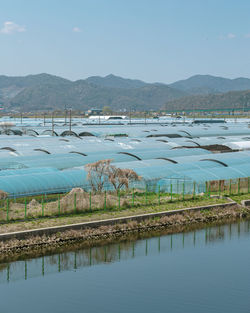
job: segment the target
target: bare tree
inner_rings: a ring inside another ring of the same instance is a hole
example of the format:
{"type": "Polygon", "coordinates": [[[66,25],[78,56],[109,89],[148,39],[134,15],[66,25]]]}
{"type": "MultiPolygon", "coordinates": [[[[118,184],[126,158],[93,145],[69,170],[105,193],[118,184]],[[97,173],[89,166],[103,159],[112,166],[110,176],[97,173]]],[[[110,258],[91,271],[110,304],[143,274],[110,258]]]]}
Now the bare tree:
{"type": "Polygon", "coordinates": [[[111,165],[109,169],[109,182],[113,185],[114,189],[118,191],[120,189],[124,186],[128,189],[129,185],[129,183],[133,181],[137,181],[141,180],[141,177],[134,171],[130,169],[122,169],[111,165]]]}
{"type": "Polygon", "coordinates": [[[0,200],[5,199],[9,198],[8,197],[8,193],[2,190],[0,190],[0,200]]]}
{"type": "Polygon", "coordinates": [[[85,167],[88,173],[87,178],[89,181],[91,185],[93,191],[102,191],[104,186],[108,181],[108,175],[111,161],[113,160],[109,159],[105,159],[107,160],[102,160],[92,163],[86,164],[85,167]]]}
{"type": "Polygon", "coordinates": [[[102,191],[105,184],[110,182],[116,191],[117,191],[124,186],[127,188],[129,187],[129,183],[133,181],[138,181],[142,178],[134,171],[130,169],[122,169],[115,166],[111,165],[112,159],[105,159],[107,160],[102,160],[92,163],[86,164],[85,167],[88,173],[87,178],[90,182],[93,191],[102,191]]]}

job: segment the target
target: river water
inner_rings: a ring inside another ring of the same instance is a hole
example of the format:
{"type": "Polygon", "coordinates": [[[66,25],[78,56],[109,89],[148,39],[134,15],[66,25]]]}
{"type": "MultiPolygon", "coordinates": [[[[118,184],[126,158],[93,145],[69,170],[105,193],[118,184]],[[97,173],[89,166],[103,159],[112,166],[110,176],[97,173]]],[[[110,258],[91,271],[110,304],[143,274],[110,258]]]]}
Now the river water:
{"type": "Polygon", "coordinates": [[[160,234],[147,239],[138,239],[85,249],[79,248],[72,252],[67,252],[0,265],[0,313],[24,313],[65,312],[69,313],[82,312],[95,313],[99,312],[108,313],[138,312],[149,313],[165,312],[176,313],[215,313],[246,313],[250,311],[250,221],[243,221],[236,223],[220,226],[215,226],[204,229],[169,235],[160,234]]]}

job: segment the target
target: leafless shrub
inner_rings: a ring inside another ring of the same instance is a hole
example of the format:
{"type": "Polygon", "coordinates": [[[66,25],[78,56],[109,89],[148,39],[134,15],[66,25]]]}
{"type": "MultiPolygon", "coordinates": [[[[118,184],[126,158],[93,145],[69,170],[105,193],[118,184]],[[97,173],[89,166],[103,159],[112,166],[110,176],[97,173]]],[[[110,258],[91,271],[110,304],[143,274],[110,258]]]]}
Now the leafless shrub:
{"type": "Polygon", "coordinates": [[[108,181],[108,177],[111,160],[112,159],[105,159],[107,160],[102,160],[92,163],[86,164],[85,167],[88,173],[87,178],[89,181],[91,185],[92,190],[96,192],[96,191],[100,192],[102,191],[104,186],[108,181]]]}
{"type": "Polygon", "coordinates": [[[128,189],[129,185],[129,183],[133,181],[137,181],[141,180],[141,177],[134,171],[130,169],[124,169],[118,168],[112,165],[109,168],[109,181],[113,186],[115,190],[119,190],[120,189],[124,186],[128,189]]]}
{"type": "Polygon", "coordinates": [[[113,161],[110,159],[105,159],[107,160],[102,160],[92,163],[85,165],[85,169],[86,169],[88,173],[87,178],[91,184],[92,190],[96,192],[96,191],[101,192],[104,186],[107,182],[111,183],[115,190],[117,191],[124,187],[129,188],[129,183],[133,181],[138,181],[142,178],[134,171],[130,169],[124,169],[118,168],[110,163],[113,161]]]}
{"type": "Polygon", "coordinates": [[[8,193],[4,191],[0,190],[0,200],[5,199],[8,197],[8,193]]]}
{"type": "Polygon", "coordinates": [[[31,209],[40,207],[40,206],[39,202],[35,199],[32,199],[27,206],[28,208],[32,208],[31,209]]]}

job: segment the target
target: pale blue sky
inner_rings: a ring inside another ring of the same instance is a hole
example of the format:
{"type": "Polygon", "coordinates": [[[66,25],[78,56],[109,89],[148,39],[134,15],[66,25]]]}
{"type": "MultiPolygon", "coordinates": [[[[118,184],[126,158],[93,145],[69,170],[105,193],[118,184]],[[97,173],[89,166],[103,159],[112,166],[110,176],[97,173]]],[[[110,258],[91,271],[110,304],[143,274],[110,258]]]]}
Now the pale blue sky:
{"type": "Polygon", "coordinates": [[[125,77],[141,79],[150,82],[158,81],[168,83],[197,74],[208,74],[232,78],[242,76],[250,78],[250,0],[244,0],[7,0],[0,0],[0,74],[11,75],[24,75],[45,72],[65,77],[74,80],[94,75],[104,76],[111,73],[125,77]]]}

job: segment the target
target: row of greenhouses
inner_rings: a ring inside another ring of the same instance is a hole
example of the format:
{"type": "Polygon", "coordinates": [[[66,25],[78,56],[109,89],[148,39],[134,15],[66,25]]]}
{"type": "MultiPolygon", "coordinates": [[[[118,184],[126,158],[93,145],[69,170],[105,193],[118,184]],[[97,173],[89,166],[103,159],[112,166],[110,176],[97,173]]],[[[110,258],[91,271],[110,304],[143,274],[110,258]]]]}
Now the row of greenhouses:
{"type": "MultiPolygon", "coordinates": [[[[56,135],[49,130],[47,125],[39,125],[34,123],[33,127],[21,125],[8,129],[22,132],[21,136],[14,134],[5,129],[0,138],[0,189],[11,197],[22,197],[28,195],[59,193],[69,192],[72,188],[80,187],[87,191],[91,191],[91,185],[87,177],[86,164],[102,160],[110,159],[115,167],[123,169],[130,169],[136,172],[142,179],[130,182],[130,188],[146,189],[153,191],[162,190],[168,192],[202,193],[206,191],[207,183],[216,181],[233,180],[250,177],[250,130],[248,120],[244,120],[239,122],[227,121],[227,123],[217,123],[213,125],[208,123],[201,124],[187,123],[150,124],[122,125],[96,125],[72,126],[72,131],[75,135],[69,132],[64,136],[56,135]],[[84,132],[84,136],[79,135],[84,132]]],[[[63,131],[67,131],[66,126],[55,126],[54,130],[58,135],[63,131]]],[[[113,186],[105,181],[105,190],[112,190],[113,186]]]]}
{"type": "Polygon", "coordinates": [[[161,124],[161,123],[146,124],[110,125],[84,125],[78,126],[70,125],[62,126],[58,125],[32,126],[28,127],[22,126],[15,126],[15,123],[11,126],[3,127],[0,130],[0,136],[30,136],[34,137],[41,136],[49,136],[64,137],[73,136],[80,139],[86,137],[127,137],[148,138],[152,137],[181,138],[216,137],[219,133],[220,137],[229,136],[244,136],[248,130],[248,123],[239,123],[213,124],[194,124],[185,122],[176,124],[168,123],[161,124]]]}

